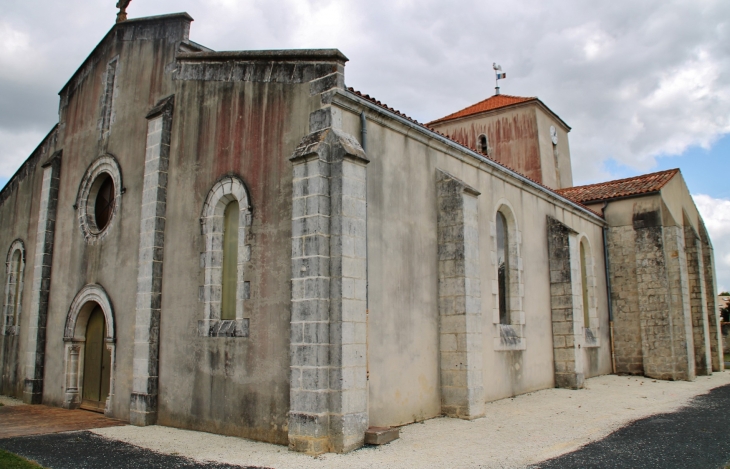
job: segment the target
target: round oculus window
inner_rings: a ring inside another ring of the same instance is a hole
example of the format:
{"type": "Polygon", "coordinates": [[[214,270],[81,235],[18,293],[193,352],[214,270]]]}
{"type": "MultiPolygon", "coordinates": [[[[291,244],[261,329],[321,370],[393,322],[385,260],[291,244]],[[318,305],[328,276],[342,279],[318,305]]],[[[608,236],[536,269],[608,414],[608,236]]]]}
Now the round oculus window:
{"type": "MultiPolygon", "coordinates": [[[[113,213],[115,198],[115,191],[113,179],[108,173],[103,173],[98,177],[99,183],[97,192],[94,199],[94,220],[97,230],[101,231],[108,225],[113,213]]],[[[95,186],[97,185],[95,181],[95,186]]]]}
{"type": "Polygon", "coordinates": [[[104,238],[114,223],[115,216],[120,210],[122,180],[120,168],[114,157],[109,154],[98,158],[90,165],[82,179],[78,194],[76,207],[79,212],[79,221],[81,230],[87,243],[94,244],[104,238]]]}

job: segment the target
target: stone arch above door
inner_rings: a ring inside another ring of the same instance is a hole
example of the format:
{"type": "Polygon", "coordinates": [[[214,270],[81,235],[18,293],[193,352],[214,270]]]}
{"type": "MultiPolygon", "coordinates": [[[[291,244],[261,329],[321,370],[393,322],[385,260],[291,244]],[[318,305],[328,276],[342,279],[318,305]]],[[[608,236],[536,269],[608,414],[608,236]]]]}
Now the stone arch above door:
{"type": "Polygon", "coordinates": [[[115,327],[113,307],[108,295],[102,286],[98,284],[89,284],[82,288],[77,294],[71,304],[67,317],[64,332],[66,374],[64,387],[65,389],[64,408],[76,409],[81,405],[80,389],[83,378],[82,374],[84,358],[83,354],[84,344],[86,340],[86,329],[89,318],[96,306],[100,307],[103,313],[106,325],[106,333],[104,339],[111,356],[111,365],[109,392],[105,407],[105,414],[111,417],[111,406],[114,398],[115,366],[115,327]]]}
{"type": "Polygon", "coordinates": [[[106,323],[106,341],[115,341],[114,315],[111,302],[106,292],[102,286],[98,284],[88,284],[79,291],[72,302],[68,313],[64,330],[64,340],[69,341],[76,339],[80,340],[84,339],[88,318],[94,308],[94,304],[100,306],[104,314],[106,323]]]}

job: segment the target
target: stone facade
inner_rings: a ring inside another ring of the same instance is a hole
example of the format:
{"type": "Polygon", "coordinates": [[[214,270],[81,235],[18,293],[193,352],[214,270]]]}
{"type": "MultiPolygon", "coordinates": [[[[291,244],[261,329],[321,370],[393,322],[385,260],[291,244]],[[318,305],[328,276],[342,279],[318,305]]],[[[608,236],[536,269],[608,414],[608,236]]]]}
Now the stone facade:
{"type": "Polygon", "coordinates": [[[167,187],[170,146],[170,136],[174,103],[174,97],[170,97],[163,100],[147,115],[148,123],[145,158],[143,201],[141,212],[140,237],[137,282],[137,302],[135,316],[135,327],[133,387],[130,408],[130,423],[141,426],[155,424],[157,419],[158,382],[159,370],[159,342],[164,253],[165,219],[167,198],[167,187]]]}
{"type": "Polygon", "coordinates": [[[608,250],[610,254],[610,275],[612,288],[611,293],[614,317],[614,340],[616,369],[616,373],[639,374],[644,373],[640,316],[639,295],[637,285],[636,251],[634,247],[636,236],[632,226],[610,227],[607,238],[608,250]]]}
{"type": "MultiPolygon", "coordinates": [[[[351,451],[363,445],[368,427],[395,427],[443,415],[471,420],[485,414],[486,402],[550,387],[580,388],[585,378],[612,372],[608,294],[614,306],[617,371],[679,380],[722,368],[712,245],[688,193],[675,184],[670,192],[588,208],[354,90],[345,88],[345,56],[337,50],[215,52],[189,40],[190,18],[186,13],[123,21],[113,27],[60,92],[59,123],[0,193],[0,246],[8,252],[8,267],[0,270],[4,296],[0,391],[31,403],[74,408],[85,405],[136,425],[165,425],[272,442],[310,454],[351,451]],[[108,395],[84,398],[86,343],[96,343],[109,364],[108,395]],[[611,292],[601,250],[606,228],[611,292]],[[105,336],[87,327],[91,317],[100,325],[102,312],[105,336]],[[676,199],[689,215],[679,225],[676,199]],[[645,198],[667,202],[645,211],[645,198]],[[25,269],[13,263],[20,245],[25,269]],[[499,270],[501,252],[509,269],[499,270]],[[240,212],[226,212],[236,201],[240,212]],[[233,232],[238,244],[225,242],[233,232]]],[[[550,143],[548,131],[558,118],[533,101],[529,130],[509,150],[509,160],[527,162],[537,150],[552,188],[571,183],[566,125],[559,128],[559,144],[550,143]]]]}
{"type": "Polygon", "coordinates": [[[58,197],[61,162],[61,153],[59,150],[42,169],[42,187],[40,197],[40,206],[38,216],[38,223],[31,295],[30,325],[28,333],[29,340],[26,351],[25,375],[23,401],[28,404],[41,404],[43,397],[43,387],[46,345],[46,328],[48,311],[55,228],[58,205],[58,197]]]}
{"type": "Polygon", "coordinates": [[[441,400],[443,413],[448,416],[469,419],[484,416],[484,391],[483,386],[481,292],[478,259],[479,224],[477,199],[479,192],[447,173],[437,171],[439,262],[439,289],[441,400]]]}
{"type": "Polygon", "coordinates": [[[363,445],[367,422],[366,359],[366,248],[365,233],[367,220],[365,195],[367,158],[356,139],[329,127],[319,130],[314,126],[314,131],[301,142],[293,157],[292,266],[291,374],[289,445],[292,449],[316,454],[327,451],[346,452],[363,445]]]}
{"type": "Polygon", "coordinates": [[[580,281],[580,264],[576,265],[576,232],[549,216],[548,221],[548,250],[550,254],[550,281],[552,320],[553,350],[555,365],[555,387],[575,389],[584,388],[584,379],[582,355],[578,352],[583,343],[582,287],[580,281]]]}
{"type": "Polygon", "coordinates": [[[710,318],[707,311],[707,298],[705,294],[704,270],[702,250],[702,246],[699,237],[690,224],[686,223],[684,227],[685,251],[686,252],[690,302],[696,376],[712,374],[712,364],[709,325],[710,318]]]}

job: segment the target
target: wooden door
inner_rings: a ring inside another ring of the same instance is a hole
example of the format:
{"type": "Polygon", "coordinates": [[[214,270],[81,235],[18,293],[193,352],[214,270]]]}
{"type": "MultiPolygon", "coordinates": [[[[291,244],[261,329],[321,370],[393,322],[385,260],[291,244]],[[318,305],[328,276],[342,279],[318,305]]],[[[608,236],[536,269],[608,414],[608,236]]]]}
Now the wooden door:
{"type": "Polygon", "coordinates": [[[83,390],[81,407],[85,409],[100,412],[104,412],[106,400],[109,393],[110,381],[111,355],[105,344],[106,328],[105,319],[101,308],[97,306],[91,313],[87,326],[84,359],[83,390]]]}

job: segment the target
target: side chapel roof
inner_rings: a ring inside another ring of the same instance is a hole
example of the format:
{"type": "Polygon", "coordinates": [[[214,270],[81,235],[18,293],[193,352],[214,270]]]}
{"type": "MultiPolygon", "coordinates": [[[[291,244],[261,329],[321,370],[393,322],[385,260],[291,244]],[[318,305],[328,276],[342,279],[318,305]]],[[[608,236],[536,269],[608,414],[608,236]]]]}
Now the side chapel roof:
{"type": "Polygon", "coordinates": [[[679,169],[672,169],[628,178],[588,185],[564,188],[556,190],[557,193],[574,201],[584,204],[604,200],[650,193],[659,191],[665,185],[679,172],[679,169]]]}

